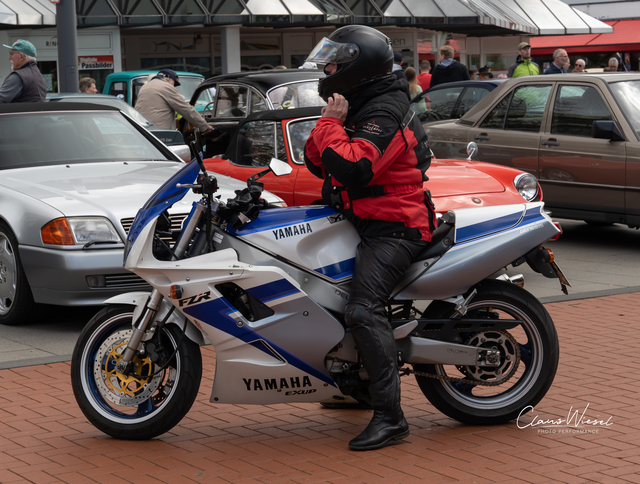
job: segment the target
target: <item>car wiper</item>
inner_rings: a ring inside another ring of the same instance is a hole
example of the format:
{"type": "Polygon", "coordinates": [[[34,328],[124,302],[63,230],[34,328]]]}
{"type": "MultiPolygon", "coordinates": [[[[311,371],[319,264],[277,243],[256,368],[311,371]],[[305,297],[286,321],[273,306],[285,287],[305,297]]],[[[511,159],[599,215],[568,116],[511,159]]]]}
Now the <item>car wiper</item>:
{"type": "Polygon", "coordinates": [[[121,242],[110,240],[92,240],[84,245],[82,249],[86,249],[94,245],[101,244],[117,244],[121,243],[121,242]]]}

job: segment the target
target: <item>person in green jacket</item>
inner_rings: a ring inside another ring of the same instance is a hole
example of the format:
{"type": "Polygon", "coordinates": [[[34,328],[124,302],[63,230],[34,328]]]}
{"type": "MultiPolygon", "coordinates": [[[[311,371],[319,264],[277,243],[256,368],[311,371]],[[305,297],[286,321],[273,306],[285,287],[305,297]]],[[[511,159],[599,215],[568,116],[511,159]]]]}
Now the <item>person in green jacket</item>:
{"type": "Polygon", "coordinates": [[[508,72],[507,77],[516,77],[532,75],[540,75],[540,69],[538,65],[531,60],[531,47],[529,43],[525,42],[521,42],[518,46],[518,50],[519,54],[514,64],[512,64],[508,72]]]}

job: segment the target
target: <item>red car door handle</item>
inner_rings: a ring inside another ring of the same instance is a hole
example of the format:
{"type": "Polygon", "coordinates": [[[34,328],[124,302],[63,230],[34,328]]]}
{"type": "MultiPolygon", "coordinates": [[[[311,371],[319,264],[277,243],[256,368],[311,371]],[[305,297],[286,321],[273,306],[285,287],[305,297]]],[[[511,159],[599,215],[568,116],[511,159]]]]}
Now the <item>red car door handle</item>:
{"type": "Polygon", "coordinates": [[[479,135],[474,136],[474,139],[477,140],[490,140],[490,137],[484,133],[479,135]]]}
{"type": "Polygon", "coordinates": [[[555,146],[560,146],[560,143],[555,139],[551,138],[542,142],[542,145],[555,146]]]}

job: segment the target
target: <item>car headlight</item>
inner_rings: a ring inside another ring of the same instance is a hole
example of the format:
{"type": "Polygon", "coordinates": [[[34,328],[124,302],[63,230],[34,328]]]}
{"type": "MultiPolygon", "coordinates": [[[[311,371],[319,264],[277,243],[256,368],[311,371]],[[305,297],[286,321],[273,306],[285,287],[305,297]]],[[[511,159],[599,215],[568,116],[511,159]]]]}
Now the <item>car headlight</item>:
{"type": "Polygon", "coordinates": [[[61,218],[55,219],[43,226],[41,232],[43,243],[54,245],[85,245],[95,243],[104,244],[122,243],[121,239],[111,222],[107,219],[103,217],[71,217],[69,218],[61,218]]]}
{"type": "Polygon", "coordinates": [[[521,173],[515,177],[513,182],[515,187],[520,194],[526,201],[530,202],[535,200],[538,195],[538,183],[537,179],[534,175],[527,173],[521,173]]]}

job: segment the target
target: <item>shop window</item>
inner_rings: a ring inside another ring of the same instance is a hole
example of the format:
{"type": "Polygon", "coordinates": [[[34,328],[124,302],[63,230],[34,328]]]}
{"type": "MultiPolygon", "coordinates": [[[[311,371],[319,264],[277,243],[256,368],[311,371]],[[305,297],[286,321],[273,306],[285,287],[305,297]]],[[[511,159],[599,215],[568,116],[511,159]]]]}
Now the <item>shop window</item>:
{"type": "Polygon", "coordinates": [[[57,65],[57,61],[38,61],[37,63],[38,67],[42,74],[45,80],[47,87],[47,92],[58,93],[57,65]]]}
{"type": "Polygon", "coordinates": [[[201,74],[206,78],[211,77],[211,59],[208,57],[182,57],[160,58],[140,58],[140,68],[146,70],[159,70],[165,68],[169,68],[175,71],[192,72],[201,74]]]}
{"type": "Polygon", "coordinates": [[[281,64],[281,55],[261,55],[259,56],[241,56],[241,71],[248,71],[266,69],[272,69],[276,66],[281,64]]]}

